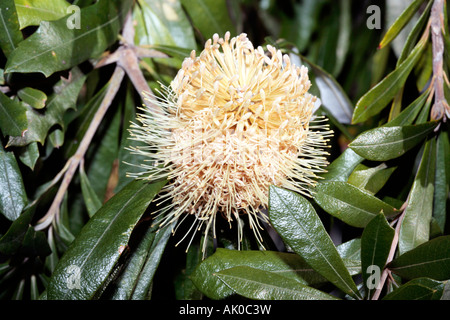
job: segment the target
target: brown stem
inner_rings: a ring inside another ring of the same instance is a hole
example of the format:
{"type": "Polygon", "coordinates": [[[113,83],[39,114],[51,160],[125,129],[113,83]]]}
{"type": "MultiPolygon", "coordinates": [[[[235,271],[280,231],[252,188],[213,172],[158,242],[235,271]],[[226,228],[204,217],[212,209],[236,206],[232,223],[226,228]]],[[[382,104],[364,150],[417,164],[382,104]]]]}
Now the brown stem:
{"type": "Polygon", "coordinates": [[[63,200],[65,194],[75,173],[87,150],[97,129],[118,91],[123,78],[125,74],[124,70],[121,67],[117,66],[112,76],[105,96],[81,142],[76,152],[68,161],[69,165],[56,195],[46,215],[41,219],[39,221],[35,228],[37,230],[42,230],[49,226],[55,218],[58,219],[59,215],[60,206],[63,200]]]}
{"type": "Polygon", "coordinates": [[[445,98],[444,89],[444,72],[443,68],[444,42],[443,33],[445,32],[444,19],[443,15],[444,11],[444,0],[435,0],[432,7],[430,16],[431,22],[432,49],[433,59],[433,74],[434,82],[435,102],[431,111],[431,120],[438,120],[443,118],[446,112],[449,113],[449,106],[445,98]]]}

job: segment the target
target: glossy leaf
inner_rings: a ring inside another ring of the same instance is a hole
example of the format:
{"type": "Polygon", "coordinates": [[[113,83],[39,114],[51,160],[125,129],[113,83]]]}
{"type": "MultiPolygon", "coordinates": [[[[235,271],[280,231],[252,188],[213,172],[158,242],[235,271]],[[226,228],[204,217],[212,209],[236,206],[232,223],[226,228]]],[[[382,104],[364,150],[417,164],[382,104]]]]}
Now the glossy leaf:
{"type": "Polygon", "coordinates": [[[6,57],[8,57],[11,53],[23,39],[23,37],[20,31],[19,22],[15,5],[14,0],[2,0],[0,3],[0,47],[6,57]]]}
{"type": "MultiPolygon", "coordinates": [[[[372,272],[368,272],[374,265],[380,269],[378,270],[383,270],[390,252],[392,242],[394,237],[395,231],[388,223],[383,215],[379,214],[368,223],[361,236],[361,263],[363,279],[363,283],[367,285],[368,279],[372,272]]],[[[373,293],[373,288],[366,288],[366,293],[367,297],[371,297],[373,293]]]]}
{"type": "Polygon", "coordinates": [[[445,280],[450,279],[450,236],[441,236],[428,241],[401,255],[392,261],[388,266],[390,270],[405,279],[412,279],[420,277],[428,277],[437,280],[445,280]]]}
{"type": "Polygon", "coordinates": [[[344,264],[330,237],[326,231],[321,221],[311,204],[304,198],[294,192],[271,186],[269,192],[269,216],[271,223],[286,243],[310,265],[315,270],[343,291],[355,298],[361,298],[354,282],[344,264]]]}
{"type": "Polygon", "coordinates": [[[351,122],[353,111],[353,105],[345,92],[337,81],[329,74],[324,70],[316,65],[308,62],[311,66],[312,70],[315,75],[315,80],[320,92],[320,98],[325,108],[341,123],[346,124],[350,124],[351,122]]]}
{"type": "Polygon", "coordinates": [[[327,181],[347,181],[349,177],[358,164],[359,164],[365,159],[354,152],[351,148],[347,148],[344,152],[340,154],[338,158],[333,161],[327,168],[327,172],[320,175],[327,181]]]}
{"type": "Polygon", "coordinates": [[[413,124],[414,121],[422,109],[425,103],[431,92],[427,90],[417,98],[406,108],[397,116],[392,120],[385,124],[384,127],[404,126],[413,124]]]}
{"type": "Polygon", "coordinates": [[[436,148],[436,159],[435,182],[434,192],[433,209],[433,216],[436,220],[441,231],[445,231],[445,226],[448,207],[447,205],[447,201],[449,193],[450,169],[449,161],[450,157],[450,145],[448,133],[449,132],[441,131],[437,139],[436,148]]]}
{"type": "Polygon", "coordinates": [[[18,251],[22,244],[25,235],[30,227],[30,224],[33,217],[33,210],[27,210],[22,214],[14,221],[12,223],[5,234],[0,238],[0,253],[7,255],[12,255],[18,251]]]}
{"type": "Polygon", "coordinates": [[[0,212],[9,220],[13,221],[17,219],[28,202],[27,196],[24,185],[21,172],[20,170],[13,152],[6,152],[0,143],[0,212]]]}
{"type": "Polygon", "coordinates": [[[401,254],[406,252],[429,240],[430,232],[430,227],[433,205],[436,154],[436,143],[435,139],[430,139],[426,144],[419,167],[408,198],[408,204],[405,210],[403,219],[401,225],[399,236],[399,250],[401,254]]]}
{"type": "Polygon", "coordinates": [[[421,142],[428,134],[432,132],[437,125],[437,122],[430,122],[418,125],[399,126],[391,127],[380,127],[369,130],[362,133],[353,141],[349,145],[350,148],[359,155],[369,160],[378,161],[385,161],[400,157],[403,154],[421,142]]]}
{"type": "Polygon", "coordinates": [[[69,13],[67,9],[70,5],[67,1],[63,0],[29,1],[31,0],[15,0],[16,8],[19,19],[20,25],[20,29],[23,29],[28,26],[38,26],[41,21],[50,21],[59,19],[65,16],[69,13]]]}
{"type": "Polygon", "coordinates": [[[443,294],[444,288],[444,283],[430,279],[426,278],[419,278],[410,281],[396,289],[384,297],[383,300],[439,300],[443,294]]]}
{"type": "Polygon", "coordinates": [[[397,214],[396,209],[374,196],[348,183],[344,182],[335,181],[333,182],[324,182],[316,185],[314,199],[326,212],[352,226],[364,228],[375,216],[382,212],[387,218],[397,214]]]}
{"type": "Polygon", "coordinates": [[[20,136],[26,132],[28,127],[28,122],[27,118],[26,113],[27,108],[23,104],[17,100],[11,99],[4,94],[0,92],[0,127],[3,135],[8,136],[20,136]]]}
{"type": "Polygon", "coordinates": [[[223,37],[226,31],[230,31],[231,34],[235,34],[235,28],[229,16],[226,1],[222,0],[181,0],[181,2],[196,27],[206,39],[210,38],[215,33],[219,34],[219,36],[223,37]]]}
{"type": "Polygon", "coordinates": [[[158,232],[156,234],[149,251],[144,265],[136,281],[131,298],[133,300],[143,300],[150,296],[150,292],[153,281],[153,278],[159,264],[168,240],[172,234],[173,227],[176,222],[175,223],[166,227],[158,232]]]}
{"type": "Polygon", "coordinates": [[[317,289],[301,284],[294,280],[282,276],[276,273],[262,270],[245,266],[241,266],[224,270],[214,274],[236,293],[249,299],[264,300],[336,300],[336,298],[317,289]]]}
{"type": "Polygon", "coordinates": [[[408,22],[409,22],[420,6],[425,0],[414,0],[402,13],[395,21],[392,26],[388,29],[379,45],[380,48],[382,48],[389,44],[400,32],[408,22]]]}
{"type": "Polygon", "coordinates": [[[158,45],[175,46],[192,50],[196,47],[194,35],[190,24],[181,6],[180,1],[146,0],[138,0],[139,6],[135,6],[133,15],[136,22],[136,28],[135,43],[139,45],[158,45]]]}
{"type": "Polygon", "coordinates": [[[26,88],[20,89],[17,93],[20,99],[31,106],[36,109],[40,109],[44,108],[47,100],[47,95],[43,92],[39,90],[32,88],[28,87],[26,88]]]}
{"type": "Polygon", "coordinates": [[[41,72],[47,77],[58,71],[69,69],[90,58],[96,58],[110,45],[116,40],[117,34],[121,27],[125,16],[128,12],[132,1],[111,1],[101,0],[91,6],[81,9],[80,15],[81,19],[80,28],[68,28],[66,17],[58,20],[42,23],[37,31],[21,43],[12,53],[7,63],[5,72],[9,73],[16,72],[28,73],[33,72],[41,72]]]}
{"type": "MultiPolygon", "coordinates": [[[[208,297],[212,299],[223,299],[231,296],[234,292],[214,275],[215,274],[229,268],[244,266],[250,267],[272,272],[301,284],[308,285],[315,285],[327,282],[327,280],[308,265],[303,258],[295,254],[272,251],[236,250],[231,250],[218,248],[214,254],[199,264],[190,277],[197,288],[208,297]]],[[[360,272],[360,266],[350,259],[344,259],[344,263],[352,275],[360,272]]]]}
{"type": "Polygon", "coordinates": [[[405,61],[362,97],[359,100],[356,104],[353,115],[352,122],[357,123],[362,122],[377,114],[386,107],[388,103],[392,100],[397,93],[404,84],[408,76],[419,59],[426,45],[426,39],[422,39],[416,46],[405,61]]]}
{"type": "Polygon", "coordinates": [[[389,168],[383,163],[375,167],[368,167],[362,164],[358,165],[349,177],[348,182],[353,185],[360,189],[362,189],[369,193],[373,195],[377,193],[385,184],[388,180],[392,173],[395,171],[396,167],[389,168]]]}
{"type": "Polygon", "coordinates": [[[50,280],[47,290],[47,299],[76,299],[92,299],[108,277],[114,266],[128,242],[132,231],[136,225],[149,204],[166,182],[157,182],[150,184],[139,179],[130,183],[104,205],[88,222],[60,260],[50,280]],[[73,270],[78,270],[80,288],[72,286],[73,270]]]}

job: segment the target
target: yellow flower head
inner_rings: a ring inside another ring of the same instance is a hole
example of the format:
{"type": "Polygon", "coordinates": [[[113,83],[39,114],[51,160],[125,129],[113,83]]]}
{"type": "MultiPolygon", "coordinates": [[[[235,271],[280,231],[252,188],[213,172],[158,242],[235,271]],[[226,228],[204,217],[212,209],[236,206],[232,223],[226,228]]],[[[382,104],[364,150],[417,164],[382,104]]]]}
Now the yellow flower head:
{"type": "Polygon", "coordinates": [[[245,34],[230,39],[228,31],[222,39],[216,34],[207,43],[198,57],[195,51],[184,61],[181,68],[169,87],[162,86],[161,98],[149,97],[150,101],[161,108],[162,113],[152,113],[147,107],[138,119],[141,125],[132,124],[131,133],[134,139],[144,142],[145,147],[134,148],[135,152],[147,156],[150,163],[140,165],[144,170],[133,177],[148,179],[165,178],[169,180],[160,198],[160,202],[171,201],[160,209],[164,215],[161,226],[171,223],[181,217],[195,216],[191,230],[205,229],[205,237],[211,230],[215,238],[215,222],[218,212],[230,222],[237,221],[239,241],[242,236],[242,222],[239,217],[246,213],[249,225],[261,243],[260,220],[267,221],[268,191],[271,184],[308,195],[310,187],[315,185],[318,173],[327,165],[325,147],[331,133],[326,125],[311,124],[313,110],[316,98],[307,92],[311,85],[306,67],[293,65],[288,56],[267,45],[268,54],[259,46],[256,50],[245,34]]]}

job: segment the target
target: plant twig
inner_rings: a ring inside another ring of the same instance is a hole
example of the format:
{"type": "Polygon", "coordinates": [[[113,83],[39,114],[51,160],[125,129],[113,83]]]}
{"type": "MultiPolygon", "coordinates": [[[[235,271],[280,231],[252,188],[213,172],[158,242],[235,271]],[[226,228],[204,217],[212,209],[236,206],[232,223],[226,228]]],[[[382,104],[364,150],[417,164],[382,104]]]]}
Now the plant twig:
{"type": "Polygon", "coordinates": [[[63,200],[65,194],[76,171],[88,148],[97,129],[118,91],[123,78],[126,72],[121,67],[117,66],[110,80],[110,84],[103,100],[81,142],[76,152],[68,161],[69,165],[56,195],[48,211],[44,217],[39,220],[35,228],[36,230],[40,230],[44,229],[50,225],[54,219],[54,218],[59,219],[60,206],[63,200]]]}
{"type": "Polygon", "coordinates": [[[443,34],[446,32],[444,24],[444,0],[435,0],[432,7],[430,16],[431,24],[432,47],[433,63],[433,74],[434,82],[435,102],[431,111],[431,120],[437,120],[441,119],[445,116],[450,117],[450,108],[444,94],[444,72],[443,67],[444,45],[444,41],[443,34]]]}

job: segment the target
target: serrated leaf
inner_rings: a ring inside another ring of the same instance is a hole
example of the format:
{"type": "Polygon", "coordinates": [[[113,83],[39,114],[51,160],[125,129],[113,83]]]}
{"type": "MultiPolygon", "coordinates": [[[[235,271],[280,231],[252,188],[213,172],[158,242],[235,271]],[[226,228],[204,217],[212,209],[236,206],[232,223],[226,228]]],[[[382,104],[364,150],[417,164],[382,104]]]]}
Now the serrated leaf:
{"type": "Polygon", "coordinates": [[[164,185],[164,181],[150,184],[144,181],[137,180],[130,183],[104,205],[88,222],[60,260],[50,280],[47,290],[47,298],[60,300],[67,299],[75,300],[80,299],[92,299],[109,275],[129,240],[131,233],[149,204],[164,185]],[[79,272],[79,288],[69,286],[73,271],[69,272],[74,265],[79,272]]]}
{"type": "MultiPolygon", "coordinates": [[[[381,214],[379,214],[368,223],[361,236],[361,263],[363,279],[364,284],[367,286],[368,279],[370,274],[367,271],[369,267],[375,266],[379,268],[379,270],[383,270],[390,252],[391,246],[395,233],[394,229],[388,224],[385,217],[381,214]]],[[[367,297],[371,297],[373,293],[373,288],[367,288],[366,293],[367,297]]]]}
{"type": "Polygon", "coordinates": [[[397,214],[396,209],[374,196],[346,182],[335,181],[319,183],[315,189],[314,199],[326,212],[352,226],[363,228],[376,216],[382,212],[387,218],[397,214]]]}
{"type": "Polygon", "coordinates": [[[411,19],[416,12],[420,6],[425,0],[414,0],[402,13],[393,23],[385,34],[382,40],[379,45],[380,48],[382,48],[389,44],[400,32],[411,19]]]}
{"type": "Polygon", "coordinates": [[[14,0],[2,0],[0,3],[0,47],[6,57],[8,58],[10,54],[17,46],[23,39],[19,26],[19,22],[15,5],[14,0]]]}
{"type": "Polygon", "coordinates": [[[19,45],[11,54],[5,69],[6,73],[19,72],[23,73],[38,72],[42,73],[47,77],[58,71],[69,69],[90,58],[96,58],[117,39],[118,32],[133,1],[101,0],[91,6],[81,9],[80,14],[81,19],[80,28],[69,28],[65,17],[55,21],[42,22],[37,32],[23,41],[19,45]]]}
{"type": "Polygon", "coordinates": [[[443,293],[444,287],[444,283],[430,279],[424,277],[412,280],[406,283],[384,297],[383,300],[439,300],[443,293]]]}
{"type": "Polygon", "coordinates": [[[428,277],[437,280],[445,280],[450,279],[450,236],[441,236],[428,241],[405,253],[399,256],[390,263],[388,267],[391,271],[406,279],[412,279],[420,277],[428,277]]]}
{"type": "Polygon", "coordinates": [[[221,271],[215,274],[216,276],[235,292],[240,295],[250,299],[263,300],[336,300],[337,298],[314,288],[300,284],[296,281],[279,275],[279,274],[258,269],[244,266],[235,267],[221,271]]]}
{"type": "Polygon", "coordinates": [[[14,153],[5,151],[0,142],[0,211],[8,220],[13,221],[19,217],[28,202],[27,196],[24,185],[21,172],[18,166],[14,153]]]}
{"type": "Polygon", "coordinates": [[[391,175],[396,168],[397,167],[388,168],[386,164],[383,163],[375,167],[368,167],[362,164],[358,165],[349,177],[348,182],[353,185],[360,189],[362,189],[371,194],[374,195],[383,187],[388,180],[391,175]]]}
{"type": "Polygon", "coordinates": [[[44,1],[28,0],[15,0],[16,9],[19,19],[20,25],[20,29],[23,29],[28,26],[38,26],[41,21],[50,21],[60,19],[68,14],[67,9],[70,5],[67,1],[63,0],[48,0],[44,1]]]}
{"type": "Polygon", "coordinates": [[[406,252],[429,240],[434,191],[435,168],[436,156],[436,143],[435,139],[431,139],[425,143],[425,149],[423,153],[421,161],[408,198],[408,204],[405,210],[403,219],[401,225],[399,236],[399,250],[401,254],[406,252]]]}
{"type": "Polygon", "coordinates": [[[26,113],[27,108],[20,101],[11,99],[1,92],[0,93],[0,129],[4,136],[20,136],[25,133],[28,127],[28,122],[27,118],[26,113]]]}
{"type": "Polygon", "coordinates": [[[362,122],[377,114],[386,107],[388,103],[392,100],[397,93],[404,84],[410,73],[422,54],[426,46],[427,40],[426,38],[422,38],[411,52],[409,56],[399,66],[368,92],[363,96],[359,100],[356,104],[353,115],[352,123],[357,123],[362,122]]]}
{"type": "Polygon", "coordinates": [[[350,148],[359,155],[369,160],[378,161],[385,161],[400,157],[400,156],[420,143],[428,134],[432,132],[437,125],[437,122],[432,121],[427,123],[415,125],[387,127],[380,127],[369,130],[362,133],[353,141],[349,145],[350,148]]]}
{"type": "Polygon", "coordinates": [[[30,227],[31,220],[33,216],[34,211],[31,209],[27,210],[16,219],[11,225],[8,229],[6,233],[0,238],[0,253],[7,255],[12,255],[17,252],[21,245],[22,245],[23,239],[27,231],[30,227]]]}
{"type": "Polygon", "coordinates": [[[11,137],[8,142],[8,146],[25,146],[33,142],[38,142],[43,145],[49,131],[54,125],[58,125],[65,129],[64,120],[64,116],[67,110],[75,108],[77,99],[80,91],[84,83],[86,76],[82,74],[78,70],[74,69],[72,72],[72,77],[68,80],[60,80],[54,88],[55,92],[50,96],[46,107],[42,110],[36,110],[30,106],[26,106],[26,115],[29,124],[27,129],[23,135],[18,135],[11,137]]]}
{"type": "Polygon", "coordinates": [[[273,186],[269,188],[269,216],[271,223],[286,243],[310,265],[315,270],[344,292],[355,298],[361,298],[357,288],[338,252],[312,205],[304,198],[296,193],[273,186]]]}
{"type": "Polygon", "coordinates": [[[206,39],[210,38],[215,33],[216,33],[223,37],[226,31],[230,31],[231,34],[235,34],[235,28],[229,16],[226,1],[222,0],[181,0],[181,2],[194,24],[206,39]]]}

